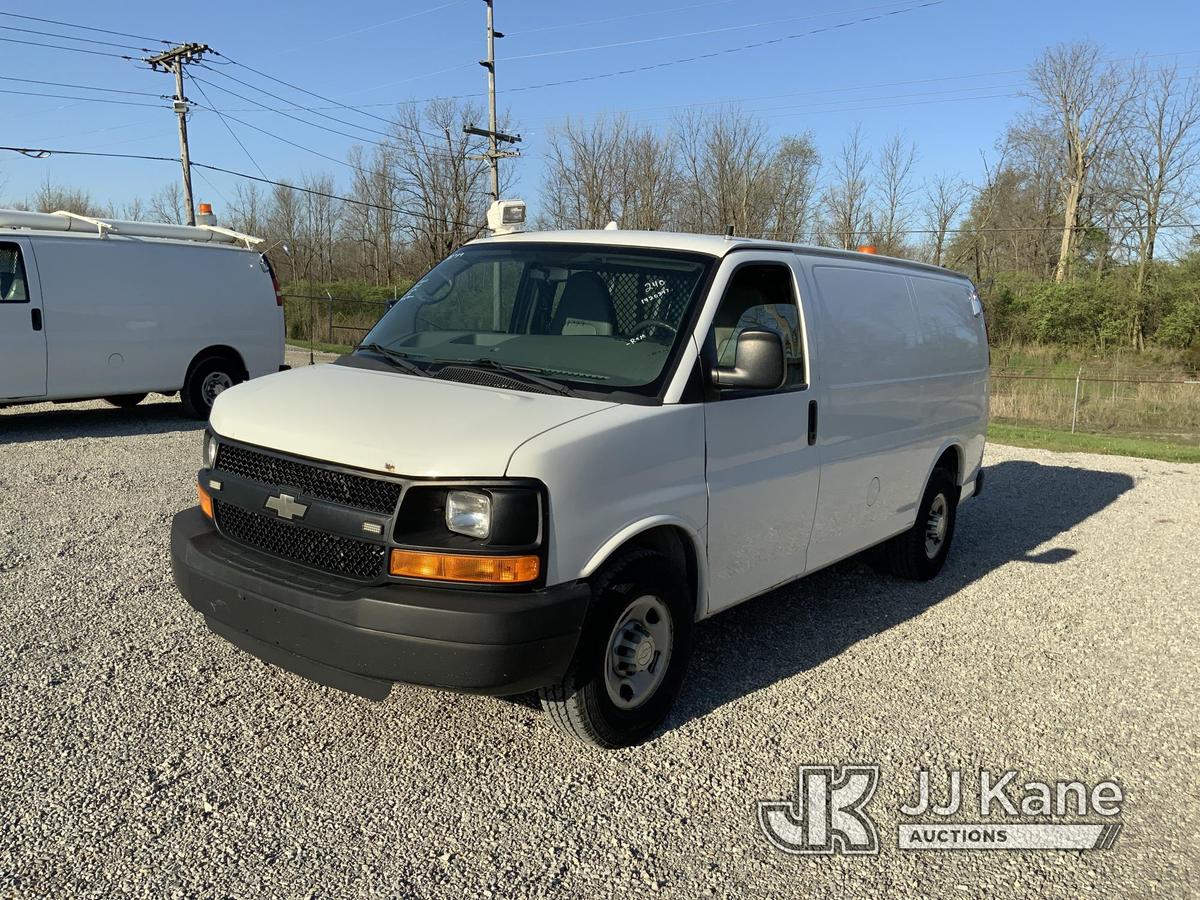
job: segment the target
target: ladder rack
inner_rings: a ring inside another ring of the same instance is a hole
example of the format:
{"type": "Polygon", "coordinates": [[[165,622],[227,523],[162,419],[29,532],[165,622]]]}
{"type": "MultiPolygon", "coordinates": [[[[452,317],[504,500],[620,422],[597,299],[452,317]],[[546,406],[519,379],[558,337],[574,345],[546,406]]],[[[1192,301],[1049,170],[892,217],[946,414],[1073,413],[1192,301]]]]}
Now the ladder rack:
{"type": "Polygon", "coordinates": [[[265,243],[264,239],[218,226],[200,225],[194,226],[126,221],[85,216],[61,210],[51,213],[29,212],[20,210],[0,209],[0,228],[36,229],[49,231],[98,233],[102,238],[112,235],[193,241],[203,243],[243,244],[250,249],[265,243]]]}

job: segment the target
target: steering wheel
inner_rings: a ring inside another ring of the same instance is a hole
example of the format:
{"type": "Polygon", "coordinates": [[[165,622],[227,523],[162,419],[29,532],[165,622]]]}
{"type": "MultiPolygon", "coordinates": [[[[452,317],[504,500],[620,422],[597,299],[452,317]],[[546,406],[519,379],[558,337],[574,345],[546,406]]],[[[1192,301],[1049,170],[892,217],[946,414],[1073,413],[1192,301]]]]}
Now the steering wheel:
{"type": "Polygon", "coordinates": [[[637,339],[639,335],[646,331],[664,329],[669,332],[672,338],[677,333],[678,329],[667,322],[657,319],[647,319],[636,325],[629,334],[629,341],[632,342],[637,339]]]}

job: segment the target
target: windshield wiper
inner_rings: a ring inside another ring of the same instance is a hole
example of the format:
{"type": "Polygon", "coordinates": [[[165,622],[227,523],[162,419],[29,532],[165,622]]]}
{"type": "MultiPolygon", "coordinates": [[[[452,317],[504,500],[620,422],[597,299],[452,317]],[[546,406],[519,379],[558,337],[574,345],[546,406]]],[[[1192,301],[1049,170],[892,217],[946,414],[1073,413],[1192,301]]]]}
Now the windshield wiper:
{"type": "Polygon", "coordinates": [[[541,376],[548,370],[533,367],[508,365],[489,357],[484,357],[469,361],[445,360],[449,363],[469,367],[486,369],[497,371],[542,387],[554,393],[565,396],[578,396],[577,392],[562,383],[541,376]]]}
{"type": "Polygon", "coordinates": [[[428,376],[429,374],[426,370],[412,362],[404,352],[394,350],[374,342],[359,345],[354,348],[355,351],[364,350],[375,353],[383,357],[397,368],[408,373],[420,376],[428,376]]]}

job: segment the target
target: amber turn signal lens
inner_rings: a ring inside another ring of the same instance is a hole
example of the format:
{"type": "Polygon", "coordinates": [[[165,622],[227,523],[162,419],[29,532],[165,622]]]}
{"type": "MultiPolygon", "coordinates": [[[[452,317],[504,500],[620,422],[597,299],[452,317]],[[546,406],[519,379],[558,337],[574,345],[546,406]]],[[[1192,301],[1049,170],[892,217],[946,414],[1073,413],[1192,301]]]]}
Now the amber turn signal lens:
{"type": "Polygon", "coordinates": [[[197,491],[200,507],[204,515],[211,520],[214,518],[213,503],[211,496],[199,485],[197,485],[197,491]]]}
{"type": "Polygon", "coordinates": [[[392,549],[390,556],[389,573],[398,576],[451,581],[498,584],[511,584],[531,582],[537,579],[540,571],[540,559],[536,556],[504,556],[500,557],[446,554],[392,549]]]}

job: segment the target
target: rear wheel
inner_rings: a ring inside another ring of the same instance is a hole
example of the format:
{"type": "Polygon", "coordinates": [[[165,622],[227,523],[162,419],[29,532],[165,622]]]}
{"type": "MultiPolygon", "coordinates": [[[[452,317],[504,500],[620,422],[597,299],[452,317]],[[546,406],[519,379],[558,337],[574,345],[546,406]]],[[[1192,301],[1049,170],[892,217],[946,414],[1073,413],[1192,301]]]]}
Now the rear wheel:
{"type": "Polygon", "coordinates": [[[244,376],[239,365],[227,357],[214,356],[204,358],[193,365],[190,371],[186,382],[180,392],[180,397],[186,413],[193,418],[207,420],[217,396],[225,390],[244,380],[244,376]]]}
{"type": "Polygon", "coordinates": [[[928,580],[937,575],[943,567],[953,539],[960,489],[950,471],[940,468],[934,470],[919,507],[915,523],[911,529],[894,537],[884,544],[883,552],[889,568],[894,575],[911,580],[928,580]]]}
{"type": "Polygon", "coordinates": [[[693,626],[692,604],[683,573],[664,555],[650,550],[633,550],[615,559],[593,583],[593,603],[572,664],[562,681],[539,692],[542,707],[557,727],[565,733],[595,746],[610,748],[630,746],[648,739],[665,719],[680,688],[690,654],[693,626]]]}
{"type": "Polygon", "coordinates": [[[131,408],[137,405],[147,397],[146,393],[137,394],[117,395],[104,398],[106,402],[115,407],[122,408],[131,408]]]}

